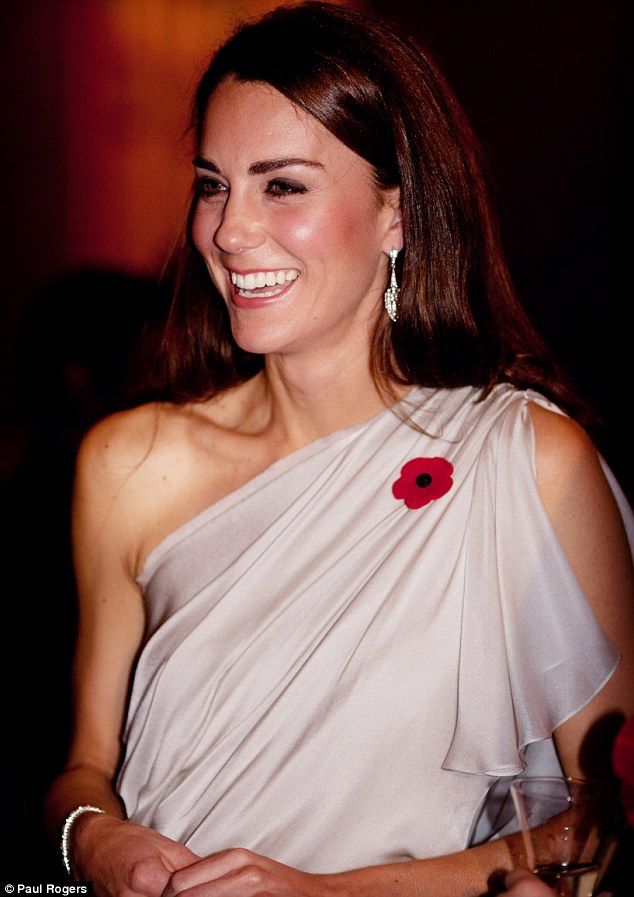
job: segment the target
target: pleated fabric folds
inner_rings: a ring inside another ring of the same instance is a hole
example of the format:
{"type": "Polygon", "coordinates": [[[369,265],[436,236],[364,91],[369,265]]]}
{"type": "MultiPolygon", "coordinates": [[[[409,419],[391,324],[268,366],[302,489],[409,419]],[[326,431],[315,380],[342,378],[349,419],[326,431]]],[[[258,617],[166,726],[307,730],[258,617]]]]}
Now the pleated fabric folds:
{"type": "MultiPolygon", "coordinates": [[[[151,554],[139,579],[146,605],[147,635],[136,668],[125,733],[125,754],[118,785],[130,818],[185,843],[201,855],[242,845],[307,871],[330,871],[447,853],[465,848],[473,818],[491,780],[523,770],[529,744],[548,741],[554,729],[593,698],[613,672],[619,656],[603,634],[555,536],[537,491],[529,400],[552,408],[541,396],[500,385],[483,401],[476,389],[441,390],[414,388],[398,411],[386,410],[366,423],[334,433],[292,453],[170,534],[151,554]],[[453,465],[452,488],[414,511],[391,491],[406,461],[441,457],[453,465]]],[[[630,536],[634,533],[631,511],[611,478],[630,536]]]]}

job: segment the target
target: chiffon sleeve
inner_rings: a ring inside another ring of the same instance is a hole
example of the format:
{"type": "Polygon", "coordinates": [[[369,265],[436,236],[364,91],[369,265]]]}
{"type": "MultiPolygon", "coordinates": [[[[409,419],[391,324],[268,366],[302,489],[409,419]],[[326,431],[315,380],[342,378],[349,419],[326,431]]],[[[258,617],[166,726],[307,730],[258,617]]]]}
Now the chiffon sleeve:
{"type": "MultiPolygon", "coordinates": [[[[454,771],[495,776],[515,775],[526,767],[526,746],[551,737],[553,730],[585,706],[605,685],[618,664],[619,655],[602,630],[568,562],[540,498],[535,475],[534,438],[529,401],[557,410],[537,393],[520,393],[488,438],[479,459],[468,528],[461,631],[457,713],[454,734],[443,767],[454,771]]],[[[634,533],[632,513],[611,472],[605,471],[622,514],[631,544],[634,533]]]]}

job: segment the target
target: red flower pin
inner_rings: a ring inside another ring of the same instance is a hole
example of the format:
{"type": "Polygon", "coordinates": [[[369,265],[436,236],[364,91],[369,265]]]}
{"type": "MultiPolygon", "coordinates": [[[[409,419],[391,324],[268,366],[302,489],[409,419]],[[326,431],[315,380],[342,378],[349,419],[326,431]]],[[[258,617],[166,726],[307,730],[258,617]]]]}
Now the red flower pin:
{"type": "Polygon", "coordinates": [[[453,484],[452,476],[453,472],[453,465],[444,458],[420,458],[409,460],[401,469],[401,476],[392,484],[392,493],[396,499],[402,499],[409,509],[418,509],[446,494],[451,488],[453,484]]]}

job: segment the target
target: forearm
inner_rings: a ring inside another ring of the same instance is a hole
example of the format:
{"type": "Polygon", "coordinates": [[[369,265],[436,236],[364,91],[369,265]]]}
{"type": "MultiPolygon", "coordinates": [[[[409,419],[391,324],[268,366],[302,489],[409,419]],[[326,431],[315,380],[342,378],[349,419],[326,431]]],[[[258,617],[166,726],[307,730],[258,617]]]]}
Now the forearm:
{"type": "Polygon", "coordinates": [[[334,895],[338,894],[342,897],[477,897],[487,892],[493,880],[501,879],[514,863],[512,848],[506,839],[489,844],[463,851],[457,854],[408,862],[369,867],[326,877],[334,895]]]}
{"type": "Polygon", "coordinates": [[[73,824],[67,847],[71,872],[80,879],[92,882],[98,897],[110,897],[133,892],[152,897],[160,897],[173,872],[194,862],[199,858],[186,847],[149,828],[126,821],[123,804],[115,793],[111,778],[99,768],[84,765],[67,768],[53,783],[47,796],[45,811],[50,831],[56,842],[60,843],[64,819],[78,806],[90,805],[105,810],[104,814],[86,813],[79,815],[73,824]]]}
{"type": "MultiPolygon", "coordinates": [[[[77,807],[89,805],[98,807],[110,815],[122,819],[126,818],[122,802],[116,794],[110,777],[98,768],[85,765],[78,765],[67,769],[56,778],[50,787],[45,800],[45,817],[49,831],[55,843],[59,843],[65,818],[77,807]]],[[[79,825],[79,821],[74,825],[79,825]]]]}

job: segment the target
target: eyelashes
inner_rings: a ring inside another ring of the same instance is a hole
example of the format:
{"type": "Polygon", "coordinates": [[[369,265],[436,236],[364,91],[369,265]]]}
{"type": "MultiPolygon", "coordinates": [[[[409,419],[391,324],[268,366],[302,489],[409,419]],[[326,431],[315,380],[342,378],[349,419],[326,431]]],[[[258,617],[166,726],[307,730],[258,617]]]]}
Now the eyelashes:
{"type": "Polygon", "coordinates": [[[197,197],[204,199],[211,199],[219,196],[228,191],[225,186],[215,179],[206,177],[196,177],[194,184],[194,190],[197,197]]]}
{"type": "MultiPolygon", "coordinates": [[[[276,178],[268,181],[264,192],[269,196],[276,197],[287,197],[304,194],[308,192],[307,187],[299,182],[283,178],[276,178]]],[[[229,192],[225,184],[214,178],[204,177],[197,177],[194,184],[195,194],[204,200],[210,200],[222,197],[229,192]]]]}
{"type": "Polygon", "coordinates": [[[267,187],[267,194],[279,196],[287,196],[299,194],[299,195],[307,193],[307,188],[301,183],[285,179],[275,179],[268,182],[267,187]]]}

